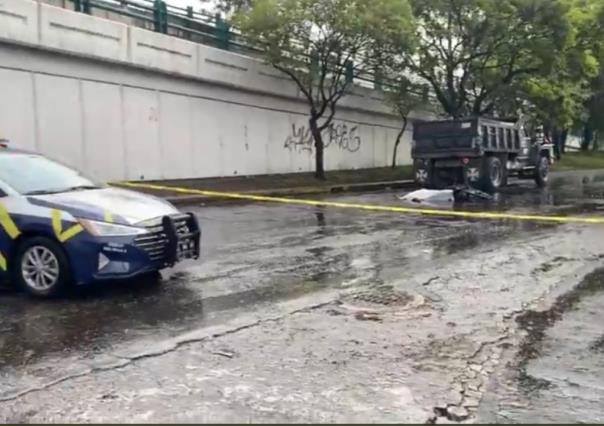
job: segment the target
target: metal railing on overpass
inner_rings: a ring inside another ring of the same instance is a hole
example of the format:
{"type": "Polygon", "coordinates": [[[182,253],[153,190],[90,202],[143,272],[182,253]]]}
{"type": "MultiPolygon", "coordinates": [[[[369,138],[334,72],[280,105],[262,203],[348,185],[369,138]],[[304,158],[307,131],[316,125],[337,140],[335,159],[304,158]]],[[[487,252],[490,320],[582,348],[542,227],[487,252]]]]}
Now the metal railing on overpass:
{"type": "MultiPolygon", "coordinates": [[[[62,0],[61,5],[66,8],[72,7],[75,11],[126,23],[138,27],[221,49],[226,50],[261,59],[263,52],[247,37],[228,23],[220,13],[212,14],[202,10],[194,10],[192,6],[184,8],[171,5],[162,0],[62,0]]],[[[395,82],[387,78],[379,70],[353,72],[352,67],[347,67],[344,74],[348,82],[356,86],[386,91],[396,88],[395,82]]],[[[423,90],[414,90],[413,93],[427,99],[423,108],[433,109],[429,105],[438,105],[431,90],[425,84],[417,84],[420,79],[409,77],[416,82],[418,87],[423,87],[423,90]]],[[[304,52],[302,58],[306,63],[313,62],[311,52],[304,52]]],[[[300,55],[299,51],[294,55],[300,55]]]]}
{"type": "Polygon", "coordinates": [[[195,11],[192,7],[182,8],[170,5],[161,0],[70,0],[65,5],[72,4],[75,11],[94,15],[100,15],[110,19],[123,21],[129,24],[162,33],[228,50],[233,49],[249,50],[251,48],[246,44],[241,42],[240,37],[229,26],[219,13],[213,15],[202,11],[195,11]]]}
{"type": "MultiPolygon", "coordinates": [[[[220,13],[213,14],[203,11],[194,10],[191,6],[184,8],[171,5],[162,0],[65,0],[62,5],[68,8],[72,7],[75,11],[119,21],[135,26],[202,44],[259,58],[262,56],[262,51],[255,47],[251,40],[246,37],[229,24],[220,13]]],[[[365,71],[353,74],[351,69],[345,73],[348,79],[356,85],[371,88],[380,89],[392,85],[385,79],[380,77],[378,72],[369,72],[365,71]]]]}

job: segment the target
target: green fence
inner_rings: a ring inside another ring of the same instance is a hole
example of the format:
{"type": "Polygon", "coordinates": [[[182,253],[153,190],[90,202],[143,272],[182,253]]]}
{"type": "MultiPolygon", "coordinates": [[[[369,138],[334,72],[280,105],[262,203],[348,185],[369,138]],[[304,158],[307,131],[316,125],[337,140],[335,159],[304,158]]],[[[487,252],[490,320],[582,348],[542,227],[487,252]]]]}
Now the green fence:
{"type": "Polygon", "coordinates": [[[213,15],[204,12],[194,11],[192,7],[182,8],[169,5],[164,0],[70,0],[75,11],[90,14],[100,15],[100,12],[105,12],[107,18],[112,19],[127,20],[129,24],[152,30],[158,32],[224,49],[249,50],[247,45],[237,40],[234,33],[229,26],[219,14],[213,15]]]}
{"type": "MultiPolygon", "coordinates": [[[[129,24],[199,43],[252,56],[260,56],[261,51],[254,47],[250,40],[229,25],[219,13],[213,14],[201,11],[195,11],[192,7],[182,8],[171,5],[162,0],[69,0],[73,5],[74,10],[83,13],[98,15],[102,14],[109,19],[126,20],[129,24]]],[[[379,72],[369,73],[353,76],[352,64],[348,63],[345,75],[348,81],[368,87],[379,89],[387,88],[389,84],[381,76],[379,72]]]]}

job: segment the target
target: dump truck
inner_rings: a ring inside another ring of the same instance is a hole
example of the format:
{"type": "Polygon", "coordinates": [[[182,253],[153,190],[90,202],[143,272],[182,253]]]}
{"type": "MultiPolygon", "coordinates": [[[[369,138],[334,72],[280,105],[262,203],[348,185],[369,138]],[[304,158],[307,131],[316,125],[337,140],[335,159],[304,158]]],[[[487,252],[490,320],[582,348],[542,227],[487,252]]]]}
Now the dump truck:
{"type": "Polygon", "coordinates": [[[553,145],[544,138],[542,133],[536,129],[531,136],[523,123],[484,118],[471,118],[467,119],[415,122],[413,132],[412,155],[415,179],[423,188],[438,189],[455,187],[466,185],[492,194],[507,184],[508,178],[513,176],[522,179],[534,179],[538,186],[542,187],[547,184],[550,166],[553,162],[553,145]]]}

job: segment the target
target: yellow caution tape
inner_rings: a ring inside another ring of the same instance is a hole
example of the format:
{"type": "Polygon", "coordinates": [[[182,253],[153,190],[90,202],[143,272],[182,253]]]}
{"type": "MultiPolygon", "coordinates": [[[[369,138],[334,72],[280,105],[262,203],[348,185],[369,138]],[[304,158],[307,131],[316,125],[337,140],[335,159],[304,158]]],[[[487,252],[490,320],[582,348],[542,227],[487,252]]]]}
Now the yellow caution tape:
{"type": "Polygon", "coordinates": [[[436,209],[364,204],[335,202],[331,201],[289,198],[236,193],[201,190],[151,184],[127,182],[122,182],[117,185],[130,187],[208,196],[214,197],[277,203],[299,205],[356,209],[371,211],[389,212],[447,217],[455,217],[500,220],[516,220],[561,223],[573,223],[604,224],[604,217],[570,216],[555,216],[531,214],[492,212],[457,211],[436,209]]]}
{"type": "Polygon", "coordinates": [[[0,202],[0,225],[5,231],[11,239],[16,239],[20,234],[20,232],[4,206],[0,202]]]}
{"type": "Polygon", "coordinates": [[[0,254],[0,270],[7,271],[7,261],[3,254],[1,252],[0,254]]]}
{"type": "Polygon", "coordinates": [[[79,224],[74,225],[67,229],[68,230],[63,230],[62,225],[61,215],[61,211],[54,209],[51,212],[53,230],[58,240],[63,243],[67,241],[76,235],[83,230],[83,227],[79,224]]]}

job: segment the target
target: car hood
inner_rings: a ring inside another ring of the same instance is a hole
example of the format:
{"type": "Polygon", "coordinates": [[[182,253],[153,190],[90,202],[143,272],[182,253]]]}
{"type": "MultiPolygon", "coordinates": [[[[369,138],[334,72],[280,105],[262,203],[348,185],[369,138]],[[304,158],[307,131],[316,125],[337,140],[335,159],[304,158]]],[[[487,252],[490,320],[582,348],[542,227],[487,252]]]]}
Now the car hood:
{"type": "Polygon", "coordinates": [[[115,223],[130,225],[168,215],[179,214],[178,210],[171,204],[159,198],[133,191],[119,188],[108,187],[94,190],[81,190],[69,192],[28,197],[29,201],[35,204],[67,211],[75,217],[104,221],[108,220],[115,223]]]}

